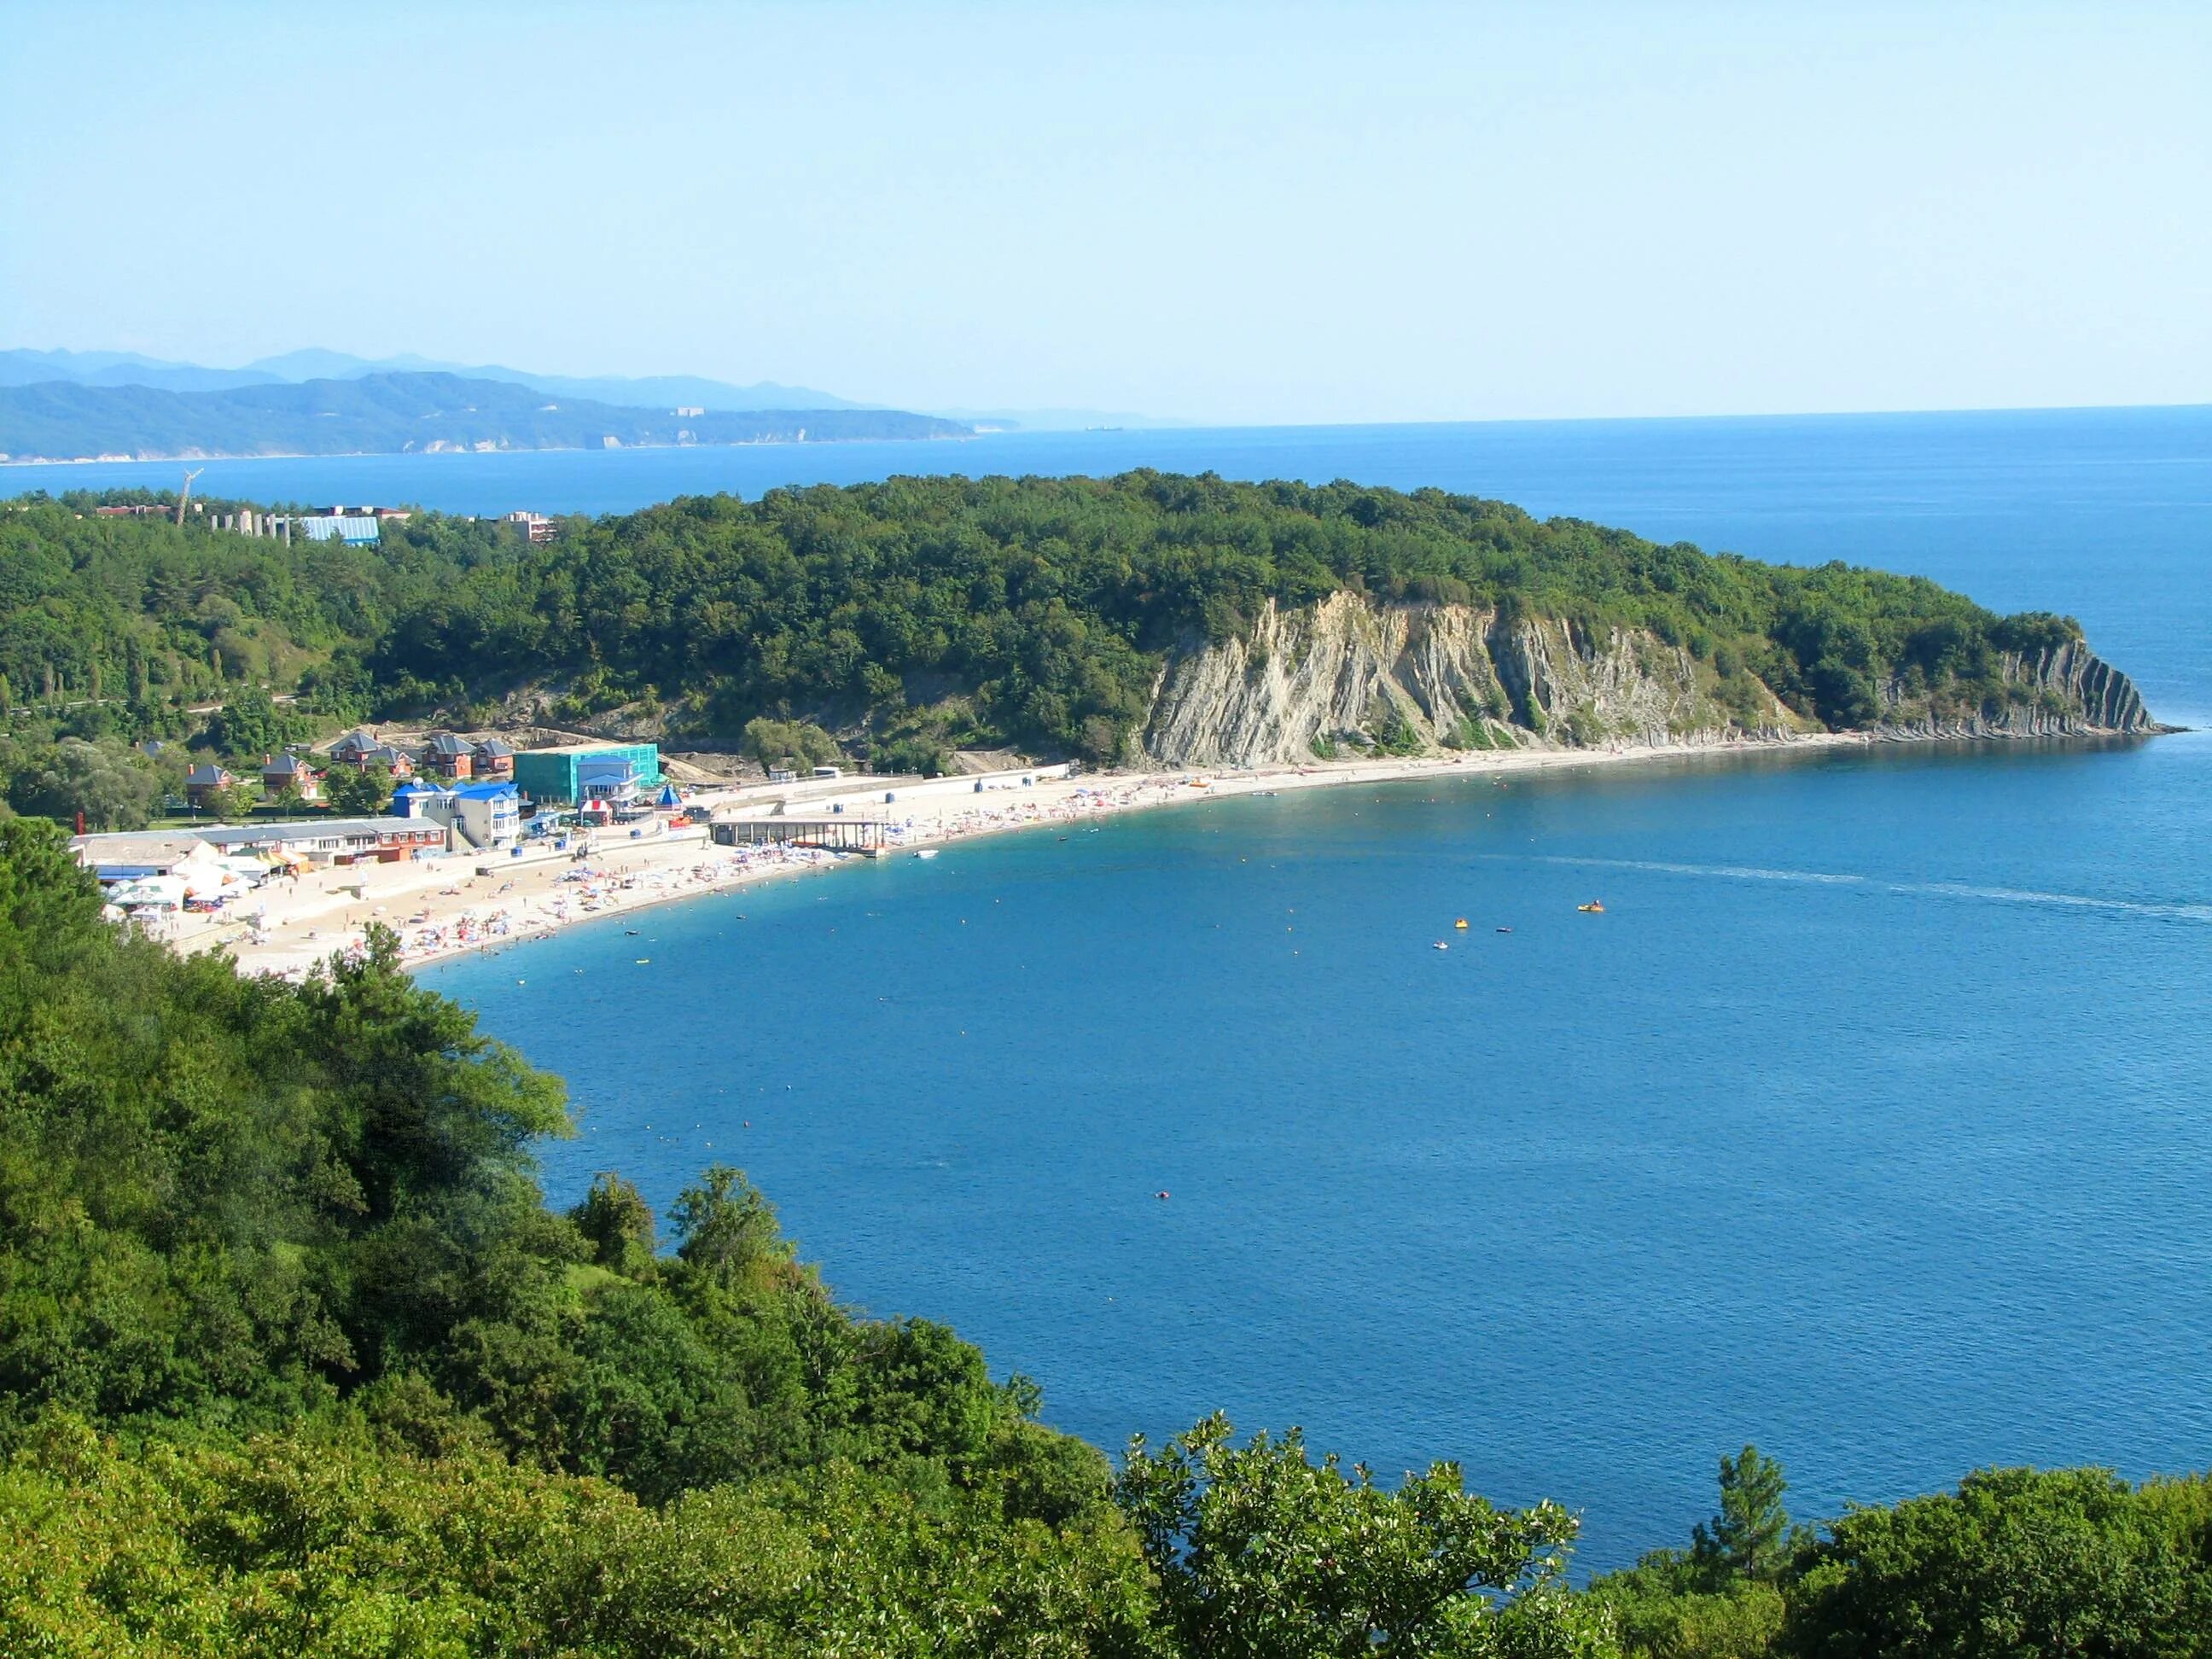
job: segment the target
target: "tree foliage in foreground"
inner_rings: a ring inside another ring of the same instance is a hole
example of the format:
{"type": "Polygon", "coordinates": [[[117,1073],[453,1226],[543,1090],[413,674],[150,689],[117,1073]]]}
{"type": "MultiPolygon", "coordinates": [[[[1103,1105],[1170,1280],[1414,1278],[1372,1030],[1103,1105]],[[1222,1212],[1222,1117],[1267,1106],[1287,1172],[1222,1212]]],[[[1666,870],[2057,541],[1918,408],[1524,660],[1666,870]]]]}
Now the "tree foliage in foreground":
{"type": "Polygon", "coordinates": [[[1501,1510],[1462,1489],[1458,1468],[1441,1462],[1391,1491],[1376,1486],[1364,1467],[1346,1474],[1334,1454],[1313,1462],[1297,1430],[1279,1440],[1262,1433],[1238,1449],[1225,1419],[1216,1415],[1152,1454],[1140,1437],[1133,1441],[1115,1491],[1159,1579],[1165,1617],[1187,1651],[1237,1659],[1355,1659],[1363,1655],[1581,1654],[1611,1650],[1605,1613],[1561,1594],[1559,1574],[1578,1526],[1569,1512],[1549,1502],[1524,1511],[1501,1510]]]}
{"type": "Polygon", "coordinates": [[[1631,1569],[1595,1580],[1587,1595],[1609,1613],[1631,1659],[2190,1659],[2212,1653],[2212,1480],[2154,1480],[2136,1487],[2101,1469],[1987,1469],[1968,1476],[1955,1491],[1909,1499],[1893,1507],[1856,1507],[1819,1532],[1793,1526],[1782,1502],[1786,1486],[1780,1465],[1749,1447],[1721,1461],[1719,1512],[1694,1528],[1689,1550],[1653,1550],[1631,1569]]]}

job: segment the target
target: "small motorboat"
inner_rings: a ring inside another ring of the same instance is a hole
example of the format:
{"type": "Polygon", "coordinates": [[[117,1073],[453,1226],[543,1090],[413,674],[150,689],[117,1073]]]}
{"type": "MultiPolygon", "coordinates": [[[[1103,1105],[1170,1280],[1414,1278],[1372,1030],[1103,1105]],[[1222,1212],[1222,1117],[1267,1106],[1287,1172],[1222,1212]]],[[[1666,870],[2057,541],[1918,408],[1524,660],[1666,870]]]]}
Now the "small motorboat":
{"type": "Polygon", "coordinates": [[[913,856],[919,860],[930,860],[937,856],[939,849],[932,848],[917,850],[913,856]]]}
{"type": "Polygon", "coordinates": [[[1495,932],[1499,934],[1510,934],[1513,931],[1512,927],[1501,926],[1495,928],[1495,932]]]}
{"type": "Polygon", "coordinates": [[[1461,918],[1456,920],[1454,925],[1456,931],[1468,931],[1469,925],[1466,919],[1461,918]]]}
{"type": "Polygon", "coordinates": [[[1432,948],[1438,951],[1447,951],[1449,947],[1447,942],[1440,940],[1434,942],[1432,948]]]}
{"type": "Polygon", "coordinates": [[[1593,900],[1577,907],[1578,913],[1588,914],[1604,914],[1605,907],[1601,900],[1593,900]]]}

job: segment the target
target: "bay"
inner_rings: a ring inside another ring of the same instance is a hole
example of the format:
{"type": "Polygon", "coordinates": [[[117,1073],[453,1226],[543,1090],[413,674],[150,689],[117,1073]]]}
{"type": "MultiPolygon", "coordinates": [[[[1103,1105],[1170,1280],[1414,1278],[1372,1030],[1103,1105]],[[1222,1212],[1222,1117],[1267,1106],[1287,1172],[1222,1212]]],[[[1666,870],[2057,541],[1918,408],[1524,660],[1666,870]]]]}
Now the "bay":
{"type": "MultiPolygon", "coordinates": [[[[1802,1514],[1932,1489],[1984,1462],[2106,1462],[2131,1475],[2204,1465],[2212,1439],[2212,739],[2196,732],[2130,744],[1927,749],[1647,764],[1491,785],[1468,780],[1227,801],[1111,821],[1096,835],[1029,834],[647,914],[637,941],[615,923],[427,975],[571,1085],[584,1133],[544,1150],[548,1190],[562,1202],[613,1166],[664,1202],[712,1158],[744,1164],[841,1294],[876,1311],[942,1318],[1044,1385],[1048,1419],[1110,1447],[1226,1408],[1244,1427],[1293,1424],[1388,1474],[1445,1456],[1501,1500],[1554,1496],[1585,1512],[1584,1567],[1620,1565],[1710,1511],[1714,1459],[1751,1438],[1789,1464],[1802,1514]]],[[[939,471],[1102,472],[1133,465],[1464,489],[1763,557],[1858,562],[1929,574],[1996,606],[2071,612],[2167,720],[2212,720],[2212,410],[2172,410],[1010,435],[951,444],[212,463],[201,488],[246,495],[605,512],[686,492],[939,471]]],[[[168,466],[17,469],[17,487],[168,481],[168,466]]]]}

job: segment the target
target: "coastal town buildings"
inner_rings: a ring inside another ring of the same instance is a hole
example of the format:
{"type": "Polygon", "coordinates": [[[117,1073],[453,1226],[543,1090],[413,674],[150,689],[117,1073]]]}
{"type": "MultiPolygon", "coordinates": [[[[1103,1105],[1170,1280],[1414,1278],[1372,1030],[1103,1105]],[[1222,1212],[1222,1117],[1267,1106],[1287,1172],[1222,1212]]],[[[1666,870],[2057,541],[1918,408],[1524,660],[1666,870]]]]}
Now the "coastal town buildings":
{"type": "Polygon", "coordinates": [[[391,816],[349,819],[330,818],[216,827],[197,832],[201,838],[224,853],[252,852],[283,862],[316,867],[365,861],[396,862],[418,853],[447,851],[448,838],[444,825],[391,816]]]}
{"type": "Polygon", "coordinates": [[[291,522],[300,535],[312,541],[338,541],[349,545],[374,544],[380,538],[379,520],[373,514],[337,514],[298,515],[291,522]]]}
{"type": "Polygon", "coordinates": [[[546,515],[529,511],[514,511],[504,515],[501,521],[517,527],[532,544],[541,544],[553,540],[556,527],[554,520],[546,515]]]}
{"type": "Polygon", "coordinates": [[[395,745],[379,739],[374,733],[365,729],[358,729],[340,738],[329,750],[331,763],[365,773],[380,766],[398,782],[413,777],[416,769],[412,757],[395,745]]]}
{"type": "Polygon", "coordinates": [[[435,823],[452,830],[457,845],[482,850],[510,846],[521,836],[520,792],[511,781],[468,782],[448,788],[422,781],[404,785],[392,793],[392,812],[404,817],[435,823]]]}
{"type": "Polygon", "coordinates": [[[234,775],[220,765],[213,763],[202,763],[192,767],[187,774],[185,782],[185,791],[187,800],[193,810],[206,810],[210,797],[232,787],[236,781],[234,775]]]}
{"type": "Polygon", "coordinates": [[[521,751],[512,757],[514,783],[535,803],[579,807],[598,800],[616,806],[629,805],[663,782],[657,744],[599,744],[588,743],[521,751]]]}
{"type": "Polygon", "coordinates": [[[222,854],[200,834],[178,833],[137,833],[83,836],[74,838],[70,844],[82,866],[92,871],[103,886],[158,877],[178,877],[189,884],[197,878],[219,878],[222,854]]]}
{"type": "Polygon", "coordinates": [[[434,822],[381,817],[354,819],[328,818],[222,826],[167,833],[100,834],[76,836],[69,843],[75,856],[111,893],[144,890],[148,884],[174,883],[162,891],[177,904],[204,898],[211,902],[240,887],[241,881],[284,868],[316,868],[368,862],[390,863],[448,850],[448,828],[434,822]]]}
{"type": "Polygon", "coordinates": [[[311,804],[320,798],[319,776],[295,755],[287,753],[270,757],[264,756],[261,776],[264,794],[273,797],[289,792],[303,802],[311,804]]]}
{"type": "Polygon", "coordinates": [[[473,777],[475,747],[469,741],[448,732],[433,734],[422,753],[422,769],[427,775],[453,781],[466,781],[473,777]]]}

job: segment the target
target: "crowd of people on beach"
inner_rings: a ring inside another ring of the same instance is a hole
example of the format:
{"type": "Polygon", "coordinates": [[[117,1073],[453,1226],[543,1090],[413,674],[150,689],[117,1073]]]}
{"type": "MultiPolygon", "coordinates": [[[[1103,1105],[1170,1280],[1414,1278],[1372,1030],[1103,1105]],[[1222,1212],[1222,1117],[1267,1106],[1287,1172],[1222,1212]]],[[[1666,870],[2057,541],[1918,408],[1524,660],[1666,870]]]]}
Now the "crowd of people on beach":
{"type": "Polygon", "coordinates": [[[812,867],[835,860],[837,854],[818,848],[782,843],[714,849],[687,866],[635,870],[611,869],[586,862],[562,874],[552,892],[517,901],[507,898],[513,882],[495,890],[485,902],[441,923],[424,918],[403,934],[402,959],[412,963],[459,951],[545,937],[558,927],[655,902],[714,891],[771,872],[812,867]]]}

